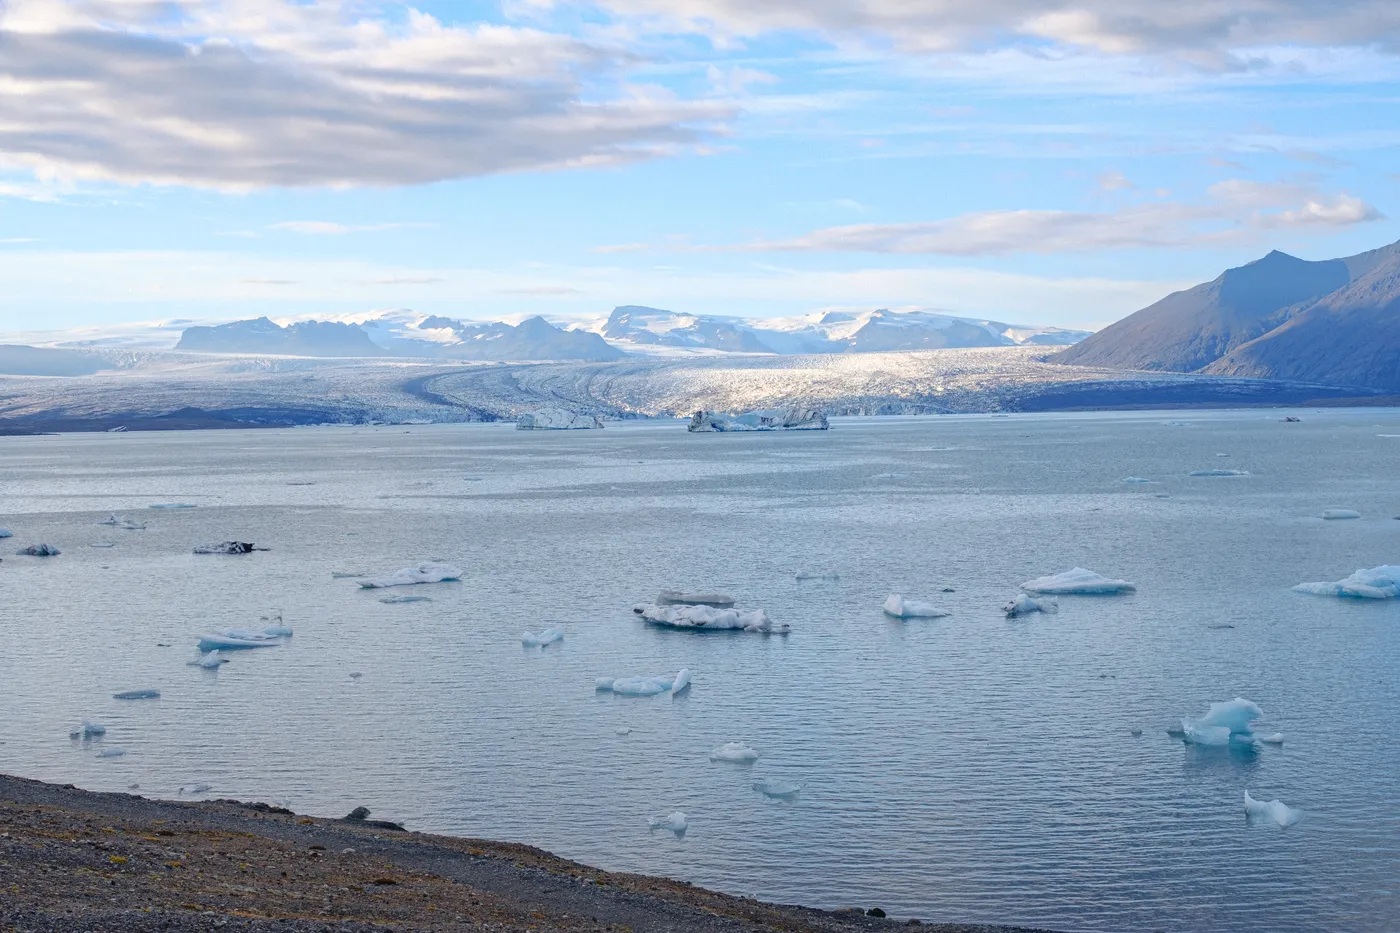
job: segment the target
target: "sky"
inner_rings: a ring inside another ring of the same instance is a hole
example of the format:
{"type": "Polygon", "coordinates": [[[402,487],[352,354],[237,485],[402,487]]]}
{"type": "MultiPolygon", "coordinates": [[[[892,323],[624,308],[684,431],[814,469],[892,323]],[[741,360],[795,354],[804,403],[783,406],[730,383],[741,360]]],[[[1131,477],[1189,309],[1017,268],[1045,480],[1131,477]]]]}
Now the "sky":
{"type": "Polygon", "coordinates": [[[339,317],[395,307],[468,319],[589,319],[624,304],[769,318],[840,308],[927,308],[1018,323],[1094,328],[1276,248],[1311,260],[1354,254],[1400,238],[1400,5],[1389,0],[912,0],[456,0],[0,0],[0,335],[100,334],[124,323],[339,317]]]}

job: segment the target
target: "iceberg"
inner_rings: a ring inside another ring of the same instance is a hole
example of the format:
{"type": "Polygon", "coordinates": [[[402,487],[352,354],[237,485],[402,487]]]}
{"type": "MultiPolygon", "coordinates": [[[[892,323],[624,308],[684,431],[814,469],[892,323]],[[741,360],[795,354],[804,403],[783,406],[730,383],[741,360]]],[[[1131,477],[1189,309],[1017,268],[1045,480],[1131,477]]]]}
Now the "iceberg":
{"type": "Polygon", "coordinates": [[[160,697],[160,691],[153,689],[138,689],[134,690],[125,691],[113,694],[113,699],[124,700],[152,699],[160,697]]]}
{"type": "Polygon", "coordinates": [[[201,653],[196,659],[189,662],[189,666],[197,666],[203,669],[210,670],[218,669],[226,660],[221,657],[219,649],[214,649],[205,653],[201,653]]]}
{"type": "Polygon", "coordinates": [[[147,526],[145,522],[137,522],[124,518],[119,517],[114,514],[109,514],[108,518],[96,524],[115,527],[127,530],[145,530],[147,526]]]}
{"type": "Polygon", "coordinates": [[[734,763],[752,763],[760,757],[760,753],[749,745],[741,742],[729,742],[714,749],[710,754],[710,760],[734,763]]]}
{"type": "Polygon", "coordinates": [[[100,750],[95,757],[100,758],[111,758],[120,757],[125,754],[124,750],[120,748],[115,747],[100,750]]]}
{"type": "Polygon", "coordinates": [[[560,430],[599,429],[603,428],[603,423],[597,416],[589,414],[578,414],[563,409],[546,407],[533,412],[519,415],[516,424],[517,430],[560,430]]]}
{"type": "Polygon", "coordinates": [[[703,605],[681,605],[677,606],[646,606],[641,613],[643,619],[651,624],[670,628],[713,631],[722,630],[740,630],[754,633],[787,635],[791,627],[786,623],[773,623],[763,610],[743,611],[730,608],[719,608],[703,605]]]}
{"type": "Polygon", "coordinates": [[[246,554],[256,551],[266,551],[270,548],[262,547],[257,547],[251,542],[225,541],[217,544],[204,545],[195,547],[193,553],[199,555],[224,554],[233,555],[246,554]]]}
{"type": "Polygon", "coordinates": [[[1400,565],[1384,565],[1374,568],[1357,570],[1347,578],[1334,582],[1301,583],[1291,588],[1296,592],[1330,596],[1369,599],[1387,599],[1400,597],[1400,565]]]}
{"type": "Polygon", "coordinates": [[[678,837],[684,835],[688,827],[686,814],[680,811],[675,811],[667,815],[648,818],[648,827],[652,830],[667,830],[675,833],[678,837]]]}
{"type": "Polygon", "coordinates": [[[1265,802],[1253,799],[1246,788],[1244,795],[1244,807],[1247,819],[1265,819],[1270,820],[1281,827],[1286,827],[1296,824],[1305,815],[1303,810],[1289,807],[1279,800],[1275,799],[1265,802]]]}
{"type": "Polygon", "coordinates": [[[13,533],[6,527],[0,527],[0,539],[3,539],[13,537],[13,533]]]}
{"type": "Polygon", "coordinates": [[[779,799],[789,800],[797,796],[804,785],[792,782],[769,778],[752,783],[752,788],[769,797],[779,799]]]}
{"type": "Polygon", "coordinates": [[[198,647],[201,652],[210,652],[216,650],[229,650],[259,648],[279,645],[283,643],[281,637],[262,632],[237,629],[224,629],[202,636],[198,642],[198,647]]]}
{"type": "Polygon", "coordinates": [[[90,722],[89,720],[84,719],[79,728],[70,732],[70,738],[88,738],[105,735],[107,730],[103,725],[90,722]]]}
{"type": "Polygon", "coordinates": [[[947,616],[951,614],[929,603],[915,600],[906,600],[902,595],[891,594],[884,603],[883,610],[885,614],[897,618],[937,618],[947,616]]]}
{"type": "Polygon", "coordinates": [[[1058,613],[1058,601],[1054,596],[1035,598],[1022,594],[1018,594],[1002,607],[1008,618],[1039,612],[1049,614],[1058,613]]]}
{"type": "Polygon", "coordinates": [[[672,693],[673,697],[685,691],[690,687],[691,681],[691,674],[688,668],[681,668],[678,672],[676,677],[672,685],[672,693]]]}
{"type": "Polygon", "coordinates": [[[803,407],[795,407],[788,409],[757,410],[741,414],[733,414],[698,410],[693,414],[687,430],[692,433],[718,433],[786,430],[829,430],[829,422],[824,412],[819,409],[803,407]]]}
{"type": "Polygon", "coordinates": [[[1230,701],[1212,703],[1206,715],[1195,721],[1196,726],[1211,727],[1223,727],[1228,729],[1230,733],[1248,734],[1252,733],[1252,722],[1263,717],[1262,710],[1252,701],[1238,697],[1230,701]]]}
{"type": "Polygon", "coordinates": [[[1254,736],[1252,724],[1263,716],[1262,710],[1252,701],[1238,697],[1230,701],[1212,703],[1205,715],[1195,720],[1182,719],[1180,730],[1168,730],[1170,734],[1180,738],[1188,744],[1210,747],[1223,747],[1230,746],[1242,749],[1258,750],[1258,742],[1254,736]]]}
{"type": "Polygon", "coordinates": [[[596,690],[600,692],[611,692],[624,696],[652,696],[671,691],[680,683],[680,690],[689,684],[689,669],[682,668],[677,675],[636,676],[620,678],[598,678],[595,683],[596,690]],[[680,680],[684,674],[684,683],[680,680]]]}
{"type": "Polygon", "coordinates": [[[1190,472],[1188,475],[1192,477],[1230,477],[1249,476],[1248,471],[1228,469],[1205,469],[1190,472]]]}
{"type": "Polygon", "coordinates": [[[61,552],[57,547],[44,543],[33,545],[19,549],[16,553],[21,556],[30,556],[39,557],[58,556],[61,552]]]}
{"type": "Polygon", "coordinates": [[[446,563],[424,562],[415,567],[402,569],[386,576],[374,578],[365,578],[358,581],[360,586],[367,589],[419,584],[425,584],[459,580],[463,571],[446,563]]]}
{"type": "Polygon", "coordinates": [[[88,545],[93,548],[106,549],[115,547],[114,542],[95,542],[88,545]]]}
{"type": "Polygon", "coordinates": [[[1281,745],[1285,742],[1283,733],[1273,733],[1268,735],[1258,737],[1259,741],[1266,744],[1277,745],[1281,745]]]}
{"type": "Polygon", "coordinates": [[[1341,509],[1334,508],[1324,510],[1320,516],[1325,520],[1342,520],[1357,519],[1361,518],[1361,514],[1357,511],[1348,509],[1341,509]]]}
{"type": "Polygon", "coordinates": [[[1107,595],[1135,591],[1135,584],[1126,581],[1112,579],[1080,567],[1076,567],[1062,573],[1035,579],[1022,584],[1020,588],[1034,594],[1063,595],[1107,595]]]}
{"type": "Polygon", "coordinates": [[[432,601],[430,597],[421,595],[387,595],[379,598],[379,602],[386,604],[401,604],[432,601]]]}
{"type": "Polygon", "coordinates": [[[524,632],[521,637],[523,646],[538,646],[542,648],[563,640],[564,634],[560,629],[550,628],[536,634],[529,632],[524,632]]]}
{"type": "Polygon", "coordinates": [[[682,605],[695,606],[700,605],[721,608],[729,608],[734,606],[735,602],[734,598],[722,593],[687,592],[667,589],[662,591],[655,599],[655,605],[663,606],[674,605],[682,605]]]}
{"type": "Polygon", "coordinates": [[[369,576],[369,571],[331,571],[331,579],[357,579],[369,576]]]}

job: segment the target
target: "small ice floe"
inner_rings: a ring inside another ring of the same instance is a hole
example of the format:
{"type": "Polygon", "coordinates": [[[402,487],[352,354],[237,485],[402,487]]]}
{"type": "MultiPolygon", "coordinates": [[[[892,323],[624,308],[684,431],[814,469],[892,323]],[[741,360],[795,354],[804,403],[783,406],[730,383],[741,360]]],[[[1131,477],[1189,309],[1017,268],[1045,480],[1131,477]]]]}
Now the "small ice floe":
{"type": "Polygon", "coordinates": [[[1152,482],[1152,480],[1145,478],[1133,476],[1130,476],[1123,479],[1122,482],[1128,484],[1148,484],[1152,482]]]}
{"type": "Polygon", "coordinates": [[[420,584],[428,584],[459,580],[462,574],[461,570],[449,564],[436,562],[424,562],[414,567],[402,569],[386,576],[358,580],[360,587],[368,589],[420,584]]]}
{"type": "Polygon", "coordinates": [[[763,610],[743,611],[731,608],[717,608],[707,605],[688,605],[657,605],[644,607],[641,613],[643,619],[651,624],[669,628],[712,631],[723,630],[739,630],[757,633],[787,635],[791,627],[786,623],[773,623],[763,610]]]}
{"type": "Polygon", "coordinates": [[[1279,800],[1275,799],[1265,802],[1253,799],[1246,788],[1244,795],[1244,808],[1248,820],[1266,820],[1271,821],[1281,827],[1287,827],[1295,824],[1304,817],[1304,810],[1289,807],[1279,800]]]}
{"type": "Polygon", "coordinates": [[[803,784],[771,778],[766,778],[755,782],[751,785],[753,789],[758,791],[768,797],[786,800],[794,799],[802,790],[803,784]]]}
{"type": "Polygon", "coordinates": [[[199,782],[184,785],[179,788],[179,794],[184,795],[192,795],[206,793],[213,789],[210,783],[199,782]]]}
{"type": "Polygon", "coordinates": [[[1289,416],[1285,417],[1282,421],[1284,423],[1298,423],[1302,420],[1295,416],[1289,416]]]}
{"type": "MultiPolygon", "coordinates": [[[[612,692],[619,695],[639,697],[656,695],[672,691],[680,679],[680,673],[675,675],[636,676],[619,678],[598,678],[595,682],[595,689],[600,692],[612,692]]],[[[689,680],[689,671],[683,668],[680,672],[685,674],[687,684],[689,680]]]]}
{"type": "Polygon", "coordinates": [[[204,653],[200,653],[198,657],[193,660],[188,662],[189,666],[196,666],[206,670],[215,670],[228,660],[221,657],[219,649],[215,649],[204,653]]]}
{"type": "Polygon", "coordinates": [[[1273,745],[1282,745],[1284,742],[1284,736],[1282,732],[1277,732],[1267,735],[1259,736],[1258,739],[1261,743],[1273,745]]]}
{"type": "Polygon", "coordinates": [[[903,472],[887,472],[884,473],[872,475],[871,479],[899,479],[907,477],[908,474],[903,472]]]}
{"type": "Polygon", "coordinates": [[[1349,509],[1332,508],[1323,510],[1321,518],[1325,520],[1344,520],[1357,519],[1361,518],[1361,514],[1357,511],[1349,509]]]}
{"type": "Polygon", "coordinates": [[[530,647],[534,646],[545,647],[563,640],[565,634],[557,628],[548,628],[537,634],[529,632],[522,633],[521,639],[524,646],[530,647]]]}
{"type": "Polygon", "coordinates": [[[96,758],[114,758],[123,756],[125,753],[123,749],[114,747],[103,749],[96,754],[96,758]]]}
{"type": "Polygon", "coordinates": [[[421,595],[393,594],[380,597],[379,602],[386,604],[401,604],[432,601],[430,597],[421,595]]]}
{"type": "Polygon", "coordinates": [[[355,579],[364,578],[369,576],[369,571],[331,571],[331,579],[355,579]]]}
{"type": "Polygon", "coordinates": [[[671,692],[673,697],[689,689],[691,682],[691,674],[688,668],[681,668],[678,672],[672,686],[671,692]]]}
{"type": "Polygon", "coordinates": [[[145,522],[138,522],[111,514],[109,514],[108,518],[102,521],[97,523],[98,525],[109,526],[126,530],[145,530],[147,526],[145,522]]]}
{"type": "Polygon", "coordinates": [[[89,545],[90,547],[95,548],[103,549],[116,547],[113,542],[94,542],[89,545]]]}
{"type": "Polygon", "coordinates": [[[562,430],[599,429],[603,428],[603,423],[597,416],[590,414],[579,414],[558,408],[548,407],[532,412],[519,415],[516,424],[517,430],[562,430]]]}
{"type": "Polygon", "coordinates": [[[1051,614],[1058,612],[1058,600],[1052,596],[1036,598],[1023,594],[1018,594],[1002,607],[1008,618],[1012,618],[1037,612],[1051,614]]]}
{"type": "Polygon", "coordinates": [[[238,629],[223,629],[201,636],[198,643],[199,651],[206,652],[217,650],[232,650],[268,647],[283,644],[282,638],[262,631],[254,631],[238,629]]]}
{"type": "Polygon", "coordinates": [[[625,736],[630,734],[633,730],[628,727],[616,727],[615,733],[620,736],[625,736]]]}
{"type": "Polygon", "coordinates": [[[84,719],[79,728],[75,729],[70,732],[70,738],[88,738],[106,735],[106,727],[100,724],[93,723],[88,720],[84,719]]]}
{"type": "Polygon", "coordinates": [[[57,547],[44,543],[32,545],[19,549],[16,553],[21,556],[45,557],[54,556],[58,556],[61,552],[57,547]]]}
{"type": "Polygon", "coordinates": [[[677,605],[688,606],[706,606],[718,608],[729,608],[734,606],[736,600],[732,597],[721,593],[688,592],[668,589],[661,592],[654,601],[654,605],[665,606],[677,605]]]}
{"type": "Polygon", "coordinates": [[[261,617],[260,621],[268,623],[261,632],[266,635],[285,638],[293,636],[293,629],[288,625],[286,625],[281,614],[277,613],[275,614],[261,617]]]}
{"type": "Polygon", "coordinates": [[[1171,498],[1171,494],[1167,493],[1156,493],[1153,497],[1161,499],[1166,499],[1171,498]]]}
{"type": "Polygon", "coordinates": [[[355,671],[348,674],[349,678],[353,680],[358,680],[363,676],[362,672],[355,671]]]}
{"type": "Polygon", "coordinates": [[[1291,588],[1296,592],[1330,596],[1366,599],[1387,599],[1400,597],[1400,565],[1384,565],[1368,569],[1359,569],[1344,579],[1334,582],[1301,583],[1291,588]]]}
{"type": "Polygon", "coordinates": [[[688,822],[685,812],[675,811],[662,816],[655,816],[648,819],[648,827],[652,830],[665,830],[673,832],[678,837],[683,836],[688,828],[688,822]]]}
{"type": "Polygon", "coordinates": [[[1192,477],[1232,477],[1249,476],[1248,471],[1228,469],[1205,469],[1190,472],[1188,475],[1192,477]]]}
{"type": "Polygon", "coordinates": [[[796,581],[835,581],[840,579],[839,573],[833,571],[819,572],[796,572],[796,581]]]}
{"type": "Polygon", "coordinates": [[[755,749],[743,742],[730,742],[713,749],[709,757],[712,762],[717,761],[746,764],[758,760],[760,753],[755,749]]]}
{"type": "Polygon", "coordinates": [[[1230,701],[1212,703],[1205,715],[1196,720],[1182,719],[1180,731],[1168,730],[1188,744],[1209,747],[1234,747],[1238,749],[1257,749],[1258,742],[1253,734],[1253,722],[1263,717],[1261,709],[1252,701],[1238,697],[1230,701]]]}
{"type": "Polygon", "coordinates": [[[1034,594],[1059,595],[1108,595],[1135,591],[1135,584],[1122,580],[1112,579],[1079,566],[1065,572],[1032,580],[1022,584],[1020,588],[1034,594]]]}
{"type": "Polygon", "coordinates": [[[148,505],[148,508],[153,509],[171,510],[188,509],[194,509],[197,505],[186,503],[160,503],[148,505]]]}
{"type": "Polygon", "coordinates": [[[0,526],[0,539],[3,539],[13,537],[13,533],[6,527],[0,526]]]}
{"type": "Polygon", "coordinates": [[[948,616],[950,612],[939,608],[930,603],[908,599],[898,594],[890,594],[882,607],[885,614],[895,618],[936,618],[948,616]]]}
{"type": "Polygon", "coordinates": [[[138,689],[134,690],[125,691],[113,694],[113,699],[124,700],[129,700],[150,699],[159,698],[161,694],[158,690],[152,689],[138,689]]]}
{"type": "Polygon", "coordinates": [[[257,547],[252,542],[225,541],[215,544],[211,544],[194,547],[193,553],[199,555],[213,555],[217,554],[230,555],[239,555],[251,553],[255,551],[269,551],[268,547],[257,547]]]}

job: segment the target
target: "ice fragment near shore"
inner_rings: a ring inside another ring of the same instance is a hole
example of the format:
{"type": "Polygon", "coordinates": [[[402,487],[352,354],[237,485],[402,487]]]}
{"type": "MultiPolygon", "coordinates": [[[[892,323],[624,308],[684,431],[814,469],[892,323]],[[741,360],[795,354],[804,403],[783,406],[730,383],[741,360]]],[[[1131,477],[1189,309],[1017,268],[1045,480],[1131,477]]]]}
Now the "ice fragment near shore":
{"type": "Polygon", "coordinates": [[[1266,802],[1253,799],[1246,788],[1244,795],[1244,808],[1248,819],[1264,819],[1269,820],[1282,827],[1294,825],[1303,817],[1304,811],[1300,809],[1290,808],[1277,798],[1266,802]]]}
{"type": "Polygon", "coordinates": [[[425,562],[413,567],[403,569],[382,577],[362,579],[358,581],[361,588],[384,588],[407,585],[436,583],[459,580],[463,571],[447,563],[425,562]]]}
{"type": "Polygon", "coordinates": [[[742,742],[729,742],[714,749],[710,754],[710,760],[734,763],[751,763],[759,759],[760,754],[757,750],[742,742]]]}
{"type": "Polygon", "coordinates": [[[153,689],[139,689],[137,690],[124,691],[112,695],[114,699],[125,700],[152,699],[160,697],[160,691],[153,689]]]}
{"type": "Polygon", "coordinates": [[[1324,582],[1302,583],[1292,587],[1295,592],[1341,597],[1372,599],[1388,599],[1400,596],[1400,565],[1384,565],[1368,569],[1359,569],[1349,576],[1336,582],[1324,582]]]}
{"type": "Polygon", "coordinates": [[[1060,595],[1108,595],[1135,591],[1135,584],[1122,580],[1112,579],[1081,567],[1077,567],[1065,572],[1032,580],[1020,585],[1022,589],[1035,594],[1060,595]]]}
{"type": "Polygon", "coordinates": [[[670,831],[681,837],[686,831],[688,827],[687,815],[680,810],[663,816],[655,816],[648,819],[648,827],[652,830],[665,830],[670,831]]]}
{"type": "Polygon", "coordinates": [[[212,785],[208,783],[200,782],[184,785],[179,788],[180,795],[190,795],[206,793],[212,789],[212,785]]]}
{"type": "Polygon", "coordinates": [[[950,613],[937,607],[930,603],[907,599],[898,594],[890,594],[883,605],[883,612],[887,615],[897,618],[936,618],[948,616],[950,613]]]}
{"type": "Polygon", "coordinates": [[[1058,613],[1058,602],[1056,598],[1051,596],[1036,598],[1023,594],[1018,594],[1002,607],[1008,618],[1039,612],[1047,614],[1058,613]]]}
{"type": "Polygon", "coordinates": [[[1357,519],[1361,518],[1361,514],[1357,511],[1348,509],[1340,509],[1335,508],[1323,510],[1321,517],[1325,520],[1344,520],[1357,519]]]}
{"type": "Polygon", "coordinates": [[[731,608],[717,608],[705,605],[679,605],[675,606],[645,606],[641,613],[644,620],[654,625],[672,628],[698,630],[737,630],[767,634],[788,634],[791,628],[787,623],[773,623],[764,610],[742,611],[731,608]]]}
{"type": "Polygon", "coordinates": [[[544,647],[563,640],[565,634],[560,630],[553,627],[536,634],[529,632],[524,632],[521,637],[523,646],[535,646],[544,647]]]}
{"type": "Polygon", "coordinates": [[[769,797],[779,799],[791,799],[797,796],[804,785],[792,782],[769,778],[752,783],[752,788],[769,797]]]}
{"type": "Polygon", "coordinates": [[[530,413],[521,414],[517,419],[516,430],[560,430],[599,429],[603,428],[603,423],[597,416],[590,414],[578,414],[559,408],[546,407],[530,413]]]}
{"type": "Polygon", "coordinates": [[[721,593],[687,592],[678,590],[668,589],[662,590],[655,600],[655,605],[664,606],[676,605],[693,606],[707,606],[719,608],[729,608],[734,606],[736,600],[732,597],[721,593]]]}

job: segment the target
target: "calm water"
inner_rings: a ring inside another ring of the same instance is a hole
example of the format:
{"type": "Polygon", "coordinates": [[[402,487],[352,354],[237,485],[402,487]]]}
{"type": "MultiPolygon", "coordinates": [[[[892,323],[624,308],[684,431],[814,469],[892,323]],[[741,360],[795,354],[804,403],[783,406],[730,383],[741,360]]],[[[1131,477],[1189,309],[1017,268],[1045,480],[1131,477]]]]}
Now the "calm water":
{"type": "Polygon", "coordinates": [[[1400,930],[1400,602],[1351,602],[1292,594],[1290,586],[1400,559],[1400,436],[1400,411],[1305,412],[1299,425],[1270,412],[1019,416],[840,421],[826,434],[690,437],[679,424],[614,425],[601,432],[526,435],[499,425],[0,438],[0,519],[16,547],[45,540],[64,549],[56,559],[4,556],[0,581],[0,770],[89,788],[174,797],[182,784],[210,782],[210,795],[281,801],[304,813],[339,816],[360,803],[416,829],[526,841],[603,867],[665,874],[744,895],[823,906],[878,905],[898,917],[1009,922],[1074,930],[1400,930]],[[629,607],[673,585],[722,589],[794,627],[788,638],[647,629],[629,607]],[[1252,756],[1187,749],[1163,728],[1237,694],[1256,700],[1287,743],[1252,756]],[[1134,596],[1063,599],[1060,615],[1008,622],[997,610],[1022,581],[1077,565],[1138,582],[1134,596]],[[274,606],[297,632],[286,646],[238,654],[217,673],[186,666],[202,630],[252,626],[274,606]],[[402,589],[433,601],[390,606],[332,571],[391,571],[423,559],[448,559],[466,570],[462,583],[402,589]],[[672,672],[685,665],[695,673],[689,696],[630,699],[594,693],[595,676],[672,672]],[[1245,824],[1243,789],[1308,811],[1290,830],[1245,824]],[[943,603],[950,618],[899,623],[879,612],[890,591],[943,603]],[[753,767],[710,763],[709,750],[732,739],[753,743],[764,755],[753,767]],[[66,736],[83,715],[106,724],[116,760],[66,736]],[[192,546],[233,537],[273,548],[245,557],[192,556],[192,546]],[[765,776],[805,783],[795,802],[770,801],[749,786],[765,776]],[[685,838],[647,831],[646,817],[680,808],[691,818],[685,838]],[[524,651],[518,634],[552,625],[567,632],[562,645],[524,651]],[[112,510],[151,523],[145,532],[96,526],[112,510]],[[158,687],[160,701],[119,703],[113,691],[158,687]],[[1361,521],[1324,522],[1314,517],[1328,506],[1361,510],[1361,521]],[[1190,470],[1248,469],[1246,478],[1188,478],[1190,470]],[[840,581],[798,583],[795,572],[828,570],[840,581]],[[197,504],[185,512],[148,509],[162,501],[197,504]]]}

